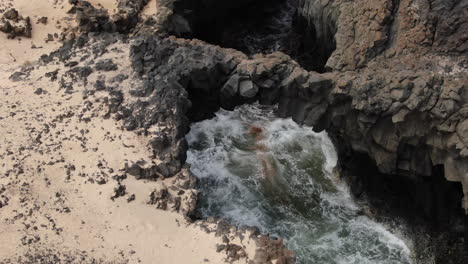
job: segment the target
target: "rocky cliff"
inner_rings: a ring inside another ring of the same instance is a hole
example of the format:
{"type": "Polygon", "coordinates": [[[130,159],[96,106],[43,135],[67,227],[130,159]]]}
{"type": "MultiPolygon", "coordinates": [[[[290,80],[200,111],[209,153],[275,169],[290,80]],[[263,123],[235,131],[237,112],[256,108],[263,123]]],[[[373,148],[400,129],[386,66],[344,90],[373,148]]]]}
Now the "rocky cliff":
{"type": "Polygon", "coordinates": [[[308,26],[316,31],[316,39],[325,45],[334,42],[336,48],[324,66],[331,71],[330,76],[335,85],[330,97],[332,106],[320,126],[335,132],[349,144],[354,151],[367,153],[375,162],[381,173],[403,175],[413,178],[434,176],[435,167],[442,166],[447,181],[462,182],[465,197],[462,206],[468,210],[467,113],[467,62],[468,3],[463,1],[301,1],[298,13],[308,21],[308,26]],[[335,32],[333,41],[329,35],[335,32]]]}
{"type": "MultiPolygon", "coordinates": [[[[466,102],[467,35],[468,27],[467,3],[463,1],[436,1],[432,3],[425,1],[310,1],[304,0],[299,2],[298,17],[305,21],[314,46],[321,46],[319,60],[324,54],[330,56],[324,66],[332,72],[323,75],[335,83],[327,101],[331,106],[347,96],[351,109],[357,113],[356,130],[348,133],[359,133],[349,138],[354,150],[371,154],[382,173],[400,173],[429,176],[433,165],[445,164],[447,179],[460,182],[467,186],[467,165],[466,102]],[[408,143],[427,145],[428,150],[418,154],[417,163],[411,161],[413,154],[399,155],[408,143]],[[416,125],[412,119],[422,121],[416,125]],[[370,139],[364,143],[360,138],[370,139]],[[330,48],[335,48],[330,54],[330,48]]],[[[186,30],[196,30],[198,23],[197,15],[213,22],[205,13],[211,8],[193,9],[183,1],[175,1],[173,12],[182,21],[184,13],[191,13],[185,21],[186,30]]],[[[333,125],[339,115],[324,105],[322,121],[307,124],[325,129],[333,125]]],[[[223,6],[219,14],[235,8],[231,6],[223,6]]],[[[302,122],[292,111],[283,115],[292,115],[297,121],[302,122]]],[[[247,4],[239,2],[236,8],[247,4]]]]}
{"type": "MultiPolygon", "coordinates": [[[[467,1],[379,0],[343,1],[299,0],[295,17],[295,32],[302,32],[301,45],[309,48],[310,54],[327,72],[322,74],[305,70],[289,57],[281,53],[247,56],[226,50],[219,53],[205,52],[203,56],[176,55],[181,62],[193,58],[202,65],[206,57],[218,57],[220,61],[231,59],[230,65],[224,62],[208,68],[218,68],[223,74],[214,74],[202,66],[186,81],[191,100],[195,106],[202,101],[196,112],[212,112],[219,106],[230,109],[237,104],[258,99],[265,104],[279,103],[278,114],[283,117],[292,117],[296,122],[312,126],[317,131],[326,130],[331,134],[340,150],[342,167],[356,195],[364,194],[384,200],[395,209],[413,213],[461,239],[468,234],[462,207],[468,215],[468,53],[468,5],[467,1]],[[200,83],[207,86],[196,90],[200,83]]],[[[217,32],[220,28],[209,26],[210,22],[219,23],[217,15],[233,17],[240,14],[242,9],[261,1],[241,1],[234,6],[206,3],[202,11],[180,0],[163,2],[159,5],[171,11],[160,16],[162,30],[182,37],[193,36],[213,40],[205,34],[198,34],[201,18],[204,30],[217,32]],[[215,9],[217,14],[206,14],[215,9]]],[[[190,49],[220,49],[194,42],[190,49]]],[[[174,47],[175,54],[181,51],[174,47]]]]}

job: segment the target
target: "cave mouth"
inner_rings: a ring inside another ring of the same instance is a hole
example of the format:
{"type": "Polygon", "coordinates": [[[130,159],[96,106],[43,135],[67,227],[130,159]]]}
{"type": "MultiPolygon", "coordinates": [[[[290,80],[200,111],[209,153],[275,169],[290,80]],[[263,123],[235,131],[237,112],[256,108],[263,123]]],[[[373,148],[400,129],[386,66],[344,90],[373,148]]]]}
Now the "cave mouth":
{"type": "MultiPolygon", "coordinates": [[[[299,63],[303,68],[321,73],[326,71],[325,64],[336,47],[334,37],[335,25],[319,25],[321,18],[306,18],[299,12],[301,0],[272,0],[270,1],[251,1],[235,8],[228,9],[229,11],[212,16],[208,19],[196,19],[197,15],[192,14],[190,18],[193,33],[192,37],[206,41],[213,44],[228,48],[239,50],[249,55],[260,53],[266,54],[278,51],[286,53],[299,63]],[[320,32],[324,30],[328,32],[320,32]]],[[[203,11],[194,10],[201,16],[203,11]]],[[[333,23],[331,20],[324,23],[333,23]]]]}
{"type": "Polygon", "coordinates": [[[462,184],[458,182],[450,182],[444,177],[444,165],[433,165],[431,176],[412,176],[397,174],[388,175],[380,172],[374,160],[367,154],[352,151],[344,142],[336,137],[332,136],[334,144],[338,149],[339,156],[338,161],[341,177],[346,183],[354,197],[368,205],[375,220],[382,222],[389,221],[403,229],[400,231],[412,240],[412,249],[419,263],[425,263],[429,262],[459,264],[464,262],[468,256],[468,246],[466,242],[468,238],[468,215],[465,215],[462,204],[463,195],[462,184]]]}

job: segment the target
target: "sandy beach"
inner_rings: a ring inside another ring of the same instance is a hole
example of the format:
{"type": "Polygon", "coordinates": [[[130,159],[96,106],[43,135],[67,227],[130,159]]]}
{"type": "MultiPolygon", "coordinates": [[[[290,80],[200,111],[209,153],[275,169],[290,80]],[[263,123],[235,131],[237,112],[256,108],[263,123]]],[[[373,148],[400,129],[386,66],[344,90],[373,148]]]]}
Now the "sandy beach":
{"type": "MultiPolygon", "coordinates": [[[[178,179],[138,180],[126,174],[129,164],[139,161],[151,162],[152,154],[148,148],[148,138],[144,135],[122,130],[122,124],[108,116],[108,110],[103,102],[108,95],[105,91],[91,95],[86,95],[87,83],[96,78],[98,73],[91,74],[86,81],[74,86],[74,92],[67,93],[54,78],[63,74],[67,66],[57,62],[40,66],[38,62],[40,55],[49,53],[62,45],[58,38],[46,41],[48,34],[59,34],[74,23],[73,17],[66,12],[71,8],[68,1],[44,0],[38,1],[11,0],[0,3],[1,12],[13,7],[23,16],[30,16],[32,24],[32,38],[19,37],[7,40],[7,34],[0,33],[0,135],[0,233],[3,238],[0,244],[0,263],[224,263],[227,259],[227,251],[217,250],[220,244],[241,246],[244,257],[231,263],[246,263],[255,253],[255,242],[246,236],[242,241],[237,235],[216,235],[217,223],[192,223],[185,217],[184,204],[197,195],[197,190],[189,188],[183,191],[181,208],[161,210],[151,203],[150,195],[162,189],[172,188],[181,191],[178,184],[189,179],[178,179]],[[47,24],[35,23],[42,16],[47,16],[47,24]],[[14,72],[27,73],[16,78],[11,77],[14,72]]],[[[120,53],[113,53],[111,57],[119,66],[119,72],[99,73],[109,79],[119,74],[131,75],[127,47],[115,45],[120,53]]],[[[117,5],[114,0],[93,0],[91,4],[108,9],[111,14],[117,5]]],[[[151,1],[148,7],[143,10],[142,15],[151,17],[156,11],[155,1],[151,1]]],[[[124,90],[130,88],[133,83],[131,79],[121,84],[124,90]]]]}

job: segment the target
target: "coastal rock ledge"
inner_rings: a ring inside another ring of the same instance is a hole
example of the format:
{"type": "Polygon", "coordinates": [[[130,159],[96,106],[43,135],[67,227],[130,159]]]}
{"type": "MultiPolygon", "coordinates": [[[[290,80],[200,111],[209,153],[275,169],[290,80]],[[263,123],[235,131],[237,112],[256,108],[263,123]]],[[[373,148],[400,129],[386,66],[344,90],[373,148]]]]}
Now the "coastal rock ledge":
{"type": "MultiPolygon", "coordinates": [[[[296,24],[304,34],[301,45],[315,51],[316,59],[323,62],[323,72],[306,71],[307,65],[300,65],[283,53],[245,55],[229,49],[222,49],[196,40],[188,41],[177,39],[155,40],[147,39],[137,46],[137,65],[142,69],[148,69],[152,63],[145,59],[152,56],[177,73],[178,82],[185,87],[197,115],[190,119],[195,120],[206,118],[220,106],[227,109],[239,104],[258,100],[263,104],[279,103],[278,114],[282,117],[291,117],[298,123],[312,126],[315,131],[326,130],[334,140],[339,152],[342,177],[349,182],[354,195],[365,197],[384,215],[391,211],[413,223],[429,223],[437,238],[442,233],[451,234],[447,245],[434,247],[437,263],[463,263],[467,261],[468,217],[468,40],[468,3],[464,1],[365,0],[355,1],[331,0],[301,0],[297,2],[296,24]],[[458,252],[458,257],[447,260],[450,250],[458,252]]],[[[159,31],[185,38],[200,38],[212,43],[214,35],[222,35],[223,26],[229,26],[229,21],[241,16],[249,7],[262,2],[253,0],[222,3],[211,1],[166,0],[159,3],[161,12],[158,21],[159,31]]]]}

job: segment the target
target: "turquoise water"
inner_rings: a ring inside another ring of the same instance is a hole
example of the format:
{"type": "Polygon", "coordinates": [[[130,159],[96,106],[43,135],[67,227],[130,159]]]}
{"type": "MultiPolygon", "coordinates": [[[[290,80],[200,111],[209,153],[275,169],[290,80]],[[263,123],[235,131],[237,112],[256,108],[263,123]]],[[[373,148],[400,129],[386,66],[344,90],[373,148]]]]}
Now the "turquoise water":
{"type": "Polygon", "coordinates": [[[373,263],[391,264],[396,263],[410,263],[410,251],[403,241],[389,231],[382,225],[359,213],[360,209],[353,201],[345,187],[333,178],[333,169],[338,158],[331,142],[326,133],[314,133],[310,127],[301,127],[289,119],[279,119],[274,116],[272,108],[255,105],[245,105],[231,112],[222,110],[217,113],[215,118],[193,124],[187,137],[190,147],[187,160],[196,176],[200,178],[200,187],[203,194],[201,199],[200,210],[205,217],[212,216],[228,219],[232,224],[256,226],[264,233],[285,238],[287,247],[297,252],[298,263],[354,263],[358,264],[373,263]]]}

